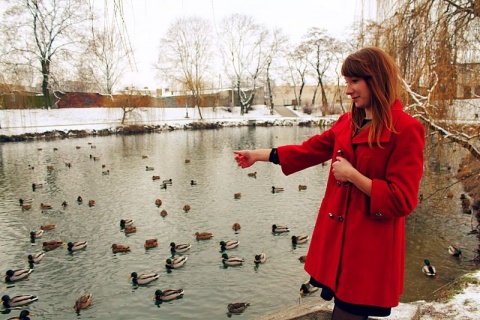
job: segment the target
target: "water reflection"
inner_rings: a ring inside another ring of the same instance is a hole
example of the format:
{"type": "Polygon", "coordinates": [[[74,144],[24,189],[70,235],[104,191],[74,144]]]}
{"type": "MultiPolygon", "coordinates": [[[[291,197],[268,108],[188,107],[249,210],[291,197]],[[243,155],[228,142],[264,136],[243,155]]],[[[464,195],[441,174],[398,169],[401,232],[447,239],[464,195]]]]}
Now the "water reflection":
{"type": "MultiPolygon", "coordinates": [[[[288,127],[253,128],[243,127],[218,130],[183,131],[146,135],[11,143],[0,145],[0,188],[2,192],[0,211],[3,227],[0,237],[1,270],[27,267],[27,256],[41,250],[41,242],[56,239],[66,242],[88,241],[88,247],[70,255],[64,246],[48,252],[28,279],[11,285],[3,284],[2,291],[10,295],[33,294],[40,298],[28,308],[42,319],[79,319],[72,308],[76,299],[87,291],[93,294],[92,305],[81,312],[81,318],[154,319],[158,317],[176,319],[224,319],[227,315],[227,304],[246,300],[252,303],[241,316],[249,320],[298,303],[300,285],[308,279],[298,258],[306,253],[309,244],[292,245],[291,235],[311,235],[329,169],[327,165],[311,168],[286,178],[276,166],[258,163],[251,171],[238,169],[231,150],[247,148],[267,148],[288,143],[298,143],[319,131],[314,128],[288,127]],[[170,242],[179,244],[191,243],[190,250],[175,256],[188,256],[188,262],[181,268],[170,271],[164,267],[166,259],[171,258],[170,242]],[[243,265],[232,267],[223,265],[218,243],[223,240],[239,241],[239,245],[227,254],[245,258],[243,265]],[[153,299],[155,289],[184,288],[183,298],[156,304],[153,299]],[[159,274],[158,280],[145,286],[133,287],[129,277],[132,272],[159,274]],[[29,233],[46,224],[56,224],[55,229],[45,231],[41,239],[30,244],[29,233]],[[121,219],[132,219],[138,230],[126,235],[119,226],[121,219]],[[113,243],[129,246],[132,251],[124,253],[112,253],[113,243]],[[149,251],[144,248],[145,239],[158,238],[158,247],[149,251]],[[272,224],[290,227],[290,232],[272,235],[272,224]],[[195,232],[211,232],[215,236],[209,240],[195,240],[195,232]],[[32,199],[32,209],[22,211],[18,198],[32,199]],[[254,255],[265,252],[268,258],[264,264],[255,264],[254,255]],[[40,202],[53,205],[51,210],[40,210],[40,202]],[[164,179],[173,179],[168,188],[160,188],[164,179]],[[271,193],[272,186],[284,187],[284,192],[271,193]],[[239,230],[232,230],[234,222],[242,226],[239,230]],[[32,191],[32,183],[44,185],[32,191]],[[88,200],[95,200],[95,206],[88,206],[88,200]],[[247,175],[252,171],[258,172],[254,178],[247,175]],[[187,203],[191,207],[187,213],[183,208],[187,203]],[[156,198],[162,200],[160,207],[155,204],[156,198]],[[309,187],[299,192],[298,185],[309,187]],[[241,198],[234,199],[235,193],[241,193],[241,198]],[[147,171],[145,166],[151,166],[155,170],[147,171]],[[159,213],[163,210],[169,213],[164,216],[159,213]],[[81,195],[83,202],[75,201],[81,195]]],[[[476,238],[466,235],[470,229],[470,217],[460,214],[458,198],[447,198],[440,192],[433,192],[433,187],[444,183],[445,175],[432,174],[422,182],[425,198],[415,214],[407,219],[406,289],[402,301],[424,299],[447,282],[472,269],[473,250],[476,246],[476,238]],[[440,273],[437,280],[422,275],[423,260],[428,258],[440,273]],[[453,259],[447,252],[448,246],[456,244],[464,253],[464,259],[453,259]]],[[[460,195],[460,185],[455,185],[452,190],[460,195]]]]}

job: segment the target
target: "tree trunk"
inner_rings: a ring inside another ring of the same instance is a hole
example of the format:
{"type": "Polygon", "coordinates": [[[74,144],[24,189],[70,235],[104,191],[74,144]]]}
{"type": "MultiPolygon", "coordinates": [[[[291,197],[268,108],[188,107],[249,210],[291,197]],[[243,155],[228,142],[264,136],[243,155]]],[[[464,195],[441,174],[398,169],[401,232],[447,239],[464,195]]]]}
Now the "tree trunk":
{"type": "Polygon", "coordinates": [[[51,106],[51,101],[49,91],[49,80],[50,66],[50,62],[47,60],[43,60],[41,61],[42,71],[42,83],[43,103],[43,107],[48,110],[51,106]]]}

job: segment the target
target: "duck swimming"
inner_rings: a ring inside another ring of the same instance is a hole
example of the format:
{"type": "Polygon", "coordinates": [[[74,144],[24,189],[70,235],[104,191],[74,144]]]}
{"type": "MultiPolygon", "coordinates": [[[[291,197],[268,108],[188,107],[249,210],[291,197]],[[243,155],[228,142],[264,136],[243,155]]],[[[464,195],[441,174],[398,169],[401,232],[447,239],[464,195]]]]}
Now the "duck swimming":
{"type": "Polygon", "coordinates": [[[133,226],[133,220],[131,219],[121,219],[120,222],[120,227],[123,228],[131,226],[133,226]]]}
{"type": "Polygon", "coordinates": [[[182,256],[172,259],[170,259],[170,258],[166,260],[165,267],[168,269],[177,269],[183,266],[186,262],[188,258],[187,256],[182,256]]]}
{"type": "Polygon", "coordinates": [[[156,199],[155,201],[155,205],[158,207],[160,207],[162,204],[162,200],[160,199],[156,199]]]}
{"type": "Polygon", "coordinates": [[[271,191],[273,192],[271,193],[276,193],[284,191],[284,188],[282,187],[278,187],[272,186],[271,191]]]}
{"type": "Polygon", "coordinates": [[[137,231],[136,226],[132,225],[130,226],[128,226],[124,228],[124,233],[127,234],[135,233],[137,231]]]}
{"type": "Polygon", "coordinates": [[[158,289],[155,292],[154,300],[157,302],[166,301],[170,301],[182,297],[184,293],[184,289],[168,289],[163,291],[158,289]]]}
{"type": "Polygon", "coordinates": [[[237,231],[241,229],[241,225],[237,222],[232,225],[232,229],[235,231],[237,231]]]}
{"type": "Polygon", "coordinates": [[[54,224],[50,224],[46,225],[43,225],[39,228],[42,230],[52,230],[56,228],[56,225],[54,224]]]}
{"type": "Polygon", "coordinates": [[[462,251],[459,249],[453,246],[449,246],[448,250],[449,254],[453,256],[454,257],[456,257],[461,258],[462,256],[462,251]]]}
{"type": "Polygon", "coordinates": [[[117,253],[123,253],[131,251],[129,246],[125,246],[120,244],[112,244],[112,251],[114,254],[117,253]]]}
{"type": "Polygon", "coordinates": [[[147,239],[145,242],[144,247],[147,249],[154,248],[158,246],[158,239],[154,238],[156,239],[147,239]]]}
{"type": "Polygon", "coordinates": [[[30,239],[34,241],[35,240],[42,237],[42,236],[44,232],[44,230],[43,230],[39,229],[41,230],[31,231],[29,235],[30,235],[30,239]]]}
{"type": "Polygon", "coordinates": [[[431,265],[429,260],[427,259],[425,259],[424,262],[425,264],[423,268],[422,267],[422,271],[425,275],[430,276],[434,276],[436,275],[436,271],[435,267],[431,265]]]}
{"type": "Polygon", "coordinates": [[[33,316],[33,314],[28,310],[22,310],[19,315],[18,317],[13,317],[6,319],[9,320],[30,320],[32,319],[28,316],[33,316]]]}
{"type": "Polygon", "coordinates": [[[5,275],[5,281],[8,282],[13,282],[25,279],[33,272],[33,269],[19,269],[13,270],[11,269],[7,271],[5,275]]]}
{"type": "Polygon", "coordinates": [[[283,233],[288,232],[291,230],[286,226],[278,226],[275,224],[273,225],[272,226],[272,233],[283,233]]]}
{"type": "Polygon", "coordinates": [[[29,254],[27,258],[28,258],[28,262],[31,263],[37,264],[38,263],[44,258],[45,254],[44,252],[37,252],[39,253],[29,254]]]}
{"type": "Polygon", "coordinates": [[[300,235],[302,236],[292,236],[291,239],[293,245],[302,244],[306,243],[308,241],[309,237],[305,235],[300,235]]]}
{"type": "Polygon", "coordinates": [[[5,308],[10,308],[22,306],[26,305],[38,300],[38,297],[33,295],[23,294],[25,295],[20,295],[12,297],[8,295],[3,295],[1,299],[5,308]]]}
{"type": "Polygon", "coordinates": [[[227,307],[229,313],[240,314],[238,313],[243,313],[250,304],[247,302],[237,302],[235,303],[229,303],[227,307]]]}
{"type": "Polygon", "coordinates": [[[64,243],[65,242],[55,240],[51,240],[49,241],[43,242],[43,250],[48,251],[55,249],[63,245],[64,243]]]}
{"type": "Polygon", "coordinates": [[[85,309],[91,305],[92,299],[92,294],[88,293],[85,293],[78,298],[75,303],[74,308],[77,312],[77,313],[81,310],[85,309]]]}
{"type": "Polygon", "coordinates": [[[76,251],[81,250],[87,247],[88,242],[86,241],[79,241],[77,242],[68,242],[67,246],[67,250],[70,252],[72,252],[76,251]]]}
{"type": "Polygon", "coordinates": [[[231,240],[227,241],[220,241],[221,252],[222,251],[228,250],[236,248],[239,244],[239,241],[231,240]]]}
{"type": "Polygon", "coordinates": [[[177,253],[182,253],[187,251],[191,248],[191,244],[187,243],[183,244],[179,244],[177,245],[173,242],[171,242],[170,245],[170,250],[172,254],[173,255],[177,253]]]}
{"type": "Polygon", "coordinates": [[[158,279],[159,275],[156,273],[144,274],[140,274],[140,275],[135,272],[132,272],[130,278],[132,278],[132,280],[133,284],[138,285],[142,285],[147,284],[158,279]]]}
{"type": "Polygon", "coordinates": [[[266,254],[264,253],[260,253],[254,256],[254,263],[258,264],[262,264],[265,263],[267,258],[266,259],[266,254]]]}
{"type": "Polygon", "coordinates": [[[222,263],[227,266],[239,266],[243,264],[244,260],[243,258],[237,257],[230,257],[225,253],[223,253],[222,256],[222,263]]]}
{"type": "Polygon", "coordinates": [[[43,210],[47,210],[52,209],[52,206],[48,204],[41,203],[40,205],[40,209],[43,210]]]}
{"type": "Polygon", "coordinates": [[[304,296],[313,294],[314,293],[319,289],[318,287],[314,287],[309,281],[307,281],[301,285],[300,290],[300,295],[304,296]]]}
{"type": "Polygon", "coordinates": [[[209,232],[196,232],[195,235],[197,240],[204,240],[211,239],[213,236],[213,234],[209,232]]]}

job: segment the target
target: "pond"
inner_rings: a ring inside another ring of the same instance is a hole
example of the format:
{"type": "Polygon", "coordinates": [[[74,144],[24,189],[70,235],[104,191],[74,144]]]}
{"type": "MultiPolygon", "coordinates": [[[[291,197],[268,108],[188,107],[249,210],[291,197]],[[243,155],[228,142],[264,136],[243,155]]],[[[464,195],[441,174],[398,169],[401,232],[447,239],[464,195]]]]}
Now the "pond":
{"type": "MultiPolygon", "coordinates": [[[[328,166],[318,166],[285,178],[278,166],[261,162],[245,171],[236,166],[231,150],[249,148],[268,148],[283,144],[298,143],[319,132],[318,128],[293,127],[239,127],[216,130],[180,131],[144,135],[95,137],[80,139],[10,143],[0,145],[0,218],[3,222],[0,237],[1,271],[28,267],[26,259],[28,254],[42,251],[42,241],[59,240],[64,242],[89,241],[86,249],[69,254],[65,246],[48,252],[27,280],[1,285],[1,295],[35,294],[40,298],[28,307],[40,319],[223,319],[228,317],[227,303],[247,301],[252,305],[241,315],[242,319],[252,319],[317,297],[299,298],[300,285],[309,278],[298,258],[307,252],[308,244],[292,246],[290,236],[311,234],[329,170],[328,166]],[[192,243],[191,249],[183,254],[189,258],[182,268],[169,271],[163,266],[170,256],[169,243],[192,243]],[[223,240],[236,240],[240,242],[238,247],[227,252],[231,256],[244,257],[245,263],[238,267],[223,267],[219,243],[223,240]],[[184,298],[156,305],[152,300],[155,290],[184,288],[184,298]],[[159,274],[159,279],[147,285],[135,287],[129,278],[131,272],[159,274]],[[85,292],[93,293],[92,305],[78,314],[72,309],[76,299],[85,292]],[[30,243],[29,232],[47,224],[55,224],[56,228],[45,232],[34,244],[30,243]],[[137,229],[136,233],[125,235],[119,225],[120,219],[133,219],[137,229]],[[291,230],[289,234],[273,235],[271,229],[272,224],[287,225],[291,230]],[[112,243],[128,245],[132,251],[125,254],[112,254],[112,243]],[[261,252],[267,253],[267,262],[256,267],[253,261],[254,255],[261,252]],[[197,242],[193,233],[197,232],[213,232],[214,238],[197,242]],[[32,199],[32,210],[21,210],[18,198],[32,199]],[[158,238],[158,247],[146,250],[143,243],[150,238],[158,238]],[[40,202],[53,205],[51,210],[40,210],[40,202]],[[172,184],[161,189],[161,180],[173,179],[172,184]],[[272,185],[284,188],[283,192],[271,193],[272,185]],[[236,233],[231,227],[236,221],[242,226],[236,233]],[[44,185],[32,191],[32,183],[44,185]],[[298,191],[299,184],[308,186],[306,190],[298,191]],[[167,210],[167,217],[160,216],[160,210],[167,210]],[[76,200],[79,195],[85,200],[80,205],[76,200]],[[162,199],[161,207],[156,206],[155,199],[162,199]],[[95,206],[88,206],[87,200],[95,200],[95,206]],[[191,211],[182,210],[185,204],[190,205],[191,211]],[[153,175],[160,175],[160,180],[152,180],[153,175]],[[61,205],[63,200],[69,203],[64,209],[61,205]],[[241,197],[235,200],[234,193],[241,193],[241,197]],[[256,177],[247,176],[256,171],[256,177]]],[[[455,197],[447,198],[443,192],[431,192],[431,185],[438,185],[449,173],[439,172],[424,179],[425,199],[407,222],[407,258],[404,302],[430,298],[433,292],[455,278],[472,270],[476,237],[467,234],[471,229],[471,217],[461,213],[459,199],[460,185],[453,186],[455,197]],[[437,269],[440,276],[436,279],[426,278],[421,271],[427,257],[437,269]],[[459,260],[450,257],[446,250],[451,243],[464,248],[465,257],[459,260]]],[[[8,314],[0,314],[0,319],[5,319],[20,312],[16,310],[8,314]]]]}

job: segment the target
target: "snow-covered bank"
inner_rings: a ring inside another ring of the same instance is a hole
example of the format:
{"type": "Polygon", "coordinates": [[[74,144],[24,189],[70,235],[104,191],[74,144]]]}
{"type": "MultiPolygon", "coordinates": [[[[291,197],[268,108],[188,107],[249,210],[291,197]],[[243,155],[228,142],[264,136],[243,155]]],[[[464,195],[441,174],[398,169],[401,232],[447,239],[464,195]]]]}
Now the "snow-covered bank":
{"type": "Polygon", "coordinates": [[[187,128],[193,123],[217,124],[216,127],[249,125],[253,123],[260,125],[292,125],[311,121],[332,124],[336,117],[329,118],[321,117],[315,114],[309,115],[291,109],[293,117],[284,117],[276,112],[270,115],[270,110],[265,105],[256,105],[247,114],[241,115],[239,106],[229,110],[223,107],[211,108],[202,108],[200,112],[197,108],[138,108],[127,114],[125,125],[120,124],[124,113],[121,108],[80,108],[47,110],[39,109],[7,110],[0,110],[0,135],[12,137],[16,135],[40,133],[58,131],[66,133],[75,130],[80,130],[88,132],[106,130],[116,133],[126,126],[138,125],[143,126],[150,126],[153,130],[170,130],[187,128]]]}

